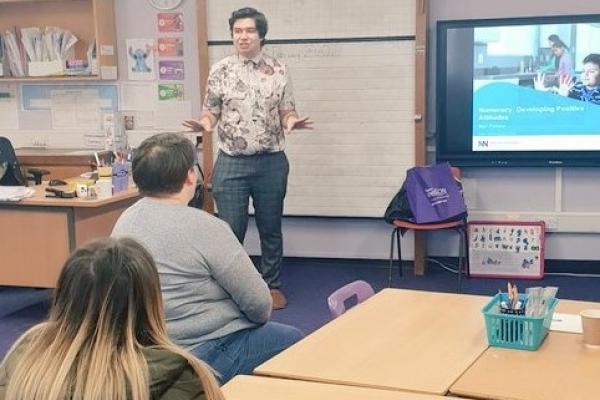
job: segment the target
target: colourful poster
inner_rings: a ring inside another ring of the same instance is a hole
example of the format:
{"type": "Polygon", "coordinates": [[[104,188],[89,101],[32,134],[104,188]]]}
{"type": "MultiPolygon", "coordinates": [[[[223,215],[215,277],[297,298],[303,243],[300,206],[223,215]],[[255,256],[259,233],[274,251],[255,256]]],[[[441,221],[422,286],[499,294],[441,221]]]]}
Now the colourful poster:
{"type": "Polygon", "coordinates": [[[159,62],[159,79],[164,80],[184,80],[184,61],[163,60],[159,62]]]}
{"type": "Polygon", "coordinates": [[[158,84],[158,96],[160,101],[184,101],[184,84],[158,84]]]}
{"type": "Polygon", "coordinates": [[[155,80],[154,63],[154,39],[127,39],[126,42],[127,50],[128,80],[155,80]]]}
{"type": "Polygon", "coordinates": [[[184,32],[183,13],[157,13],[158,23],[158,31],[163,33],[168,32],[184,32]]]}
{"type": "Polygon", "coordinates": [[[183,38],[158,38],[158,53],[159,57],[183,57],[183,38]]]}

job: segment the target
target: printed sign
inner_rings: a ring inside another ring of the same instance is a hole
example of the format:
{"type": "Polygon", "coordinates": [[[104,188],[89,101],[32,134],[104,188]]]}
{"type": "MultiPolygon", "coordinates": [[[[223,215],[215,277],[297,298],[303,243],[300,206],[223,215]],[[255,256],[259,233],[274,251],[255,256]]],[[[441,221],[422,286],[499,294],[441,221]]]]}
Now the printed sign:
{"type": "Polygon", "coordinates": [[[184,61],[176,61],[170,60],[168,61],[159,61],[159,78],[162,80],[184,80],[184,61]]]}
{"type": "Polygon", "coordinates": [[[184,98],[183,93],[184,95],[184,88],[183,84],[158,84],[158,95],[160,101],[182,101],[184,98]]]}
{"type": "Polygon", "coordinates": [[[158,38],[158,53],[159,57],[183,57],[183,38],[158,38]]]}
{"type": "Polygon", "coordinates": [[[158,13],[157,17],[158,19],[158,31],[162,33],[169,32],[184,32],[183,13],[158,13]]]}

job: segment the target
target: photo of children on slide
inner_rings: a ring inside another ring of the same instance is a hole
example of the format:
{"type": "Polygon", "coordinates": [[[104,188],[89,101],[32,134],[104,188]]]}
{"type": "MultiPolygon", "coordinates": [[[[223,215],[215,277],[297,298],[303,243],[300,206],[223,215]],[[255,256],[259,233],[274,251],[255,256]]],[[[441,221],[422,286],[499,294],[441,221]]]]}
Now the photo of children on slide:
{"type": "Polygon", "coordinates": [[[597,122],[600,118],[600,23],[573,23],[566,24],[513,25],[475,28],[473,32],[473,150],[600,150],[600,126],[597,122]]]}

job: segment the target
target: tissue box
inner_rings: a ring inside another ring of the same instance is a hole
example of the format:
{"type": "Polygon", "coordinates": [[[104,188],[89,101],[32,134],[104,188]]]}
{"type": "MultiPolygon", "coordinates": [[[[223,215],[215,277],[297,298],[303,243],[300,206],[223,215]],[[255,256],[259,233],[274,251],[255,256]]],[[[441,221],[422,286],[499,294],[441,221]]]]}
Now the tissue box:
{"type": "Polygon", "coordinates": [[[55,75],[64,75],[64,69],[63,62],[57,60],[55,61],[34,61],[28,62],[28,76],[35,77],[39,77],[55,75]]]}
{"type": "Polygon", "coordinates": [[[129,173],[129,165],[125,163],[120,163],[112,165],[112,176],[113,194],[119,193],[128,189],[129,173]]]}

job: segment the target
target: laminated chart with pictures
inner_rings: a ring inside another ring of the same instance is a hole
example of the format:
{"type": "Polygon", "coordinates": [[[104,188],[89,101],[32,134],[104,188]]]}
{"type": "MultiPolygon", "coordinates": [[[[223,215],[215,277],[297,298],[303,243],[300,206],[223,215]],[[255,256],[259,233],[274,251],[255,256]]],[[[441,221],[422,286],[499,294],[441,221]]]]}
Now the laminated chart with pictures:
{"type": "Polygon", "coordinates": [[[489,221],[471,221],[468,225],[469,257],[469,269],[471,276],[489,277],[542,278],[544,273],[544,249],[545,227],[544,222],[527,222],[515,221],[509,222],[489,221]]]}

